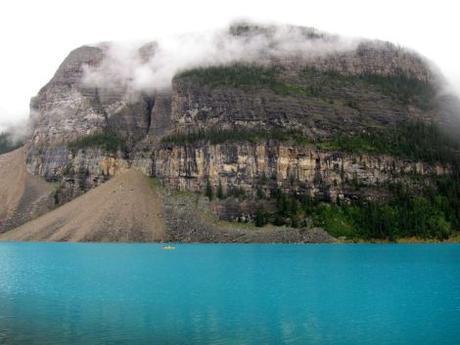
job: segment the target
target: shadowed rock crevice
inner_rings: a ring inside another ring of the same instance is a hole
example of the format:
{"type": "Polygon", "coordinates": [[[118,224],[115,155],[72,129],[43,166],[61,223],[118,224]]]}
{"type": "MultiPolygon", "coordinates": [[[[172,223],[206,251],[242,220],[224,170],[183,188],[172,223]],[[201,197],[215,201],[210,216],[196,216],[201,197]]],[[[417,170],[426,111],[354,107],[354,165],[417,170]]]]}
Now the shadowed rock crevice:
{"type": "Polygon", "coordinates": [[[155,103],[155,100],[153,96],[144,95],[143,97],[145,104],[145,121],[147,128],[145,134],[147,135],[150,129],[152,122],[152,114],[155,103]]]}

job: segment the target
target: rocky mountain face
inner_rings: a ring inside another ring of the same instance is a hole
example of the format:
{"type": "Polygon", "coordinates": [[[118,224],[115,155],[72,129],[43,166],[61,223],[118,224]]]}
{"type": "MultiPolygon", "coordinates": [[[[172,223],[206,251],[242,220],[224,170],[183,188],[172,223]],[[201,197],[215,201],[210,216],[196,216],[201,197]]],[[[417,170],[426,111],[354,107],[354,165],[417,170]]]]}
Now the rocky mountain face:
{"type": "MultiPolygon", "coordinates": [[[[165,186],[176,190],[220,194],[219,198],[238,198],[270,200],[275,190],[294,195],[306,195],[314,199],[335,203],[339,200],[383,200],[389,196],[380,186],[394,182],[412,183],[412,176],[428,177],[448,175],[453,169],[449,162],[401,155],[394,151],[382,152],[372,146],[379,137],[389,132],[396,132],[406,123],[442,124],[444,116],[437,93],[441,81],[425,60],[416,54],[388,43],[363,41],[354,47],[313,56],[293,54],[270,55],[261,63],[249,62],[194,68],[178,72],[171,81],[170,88],[134,90],[124,83],[96,86],[85,83],[85,74],[89,68],[95,70],[110,56],[106,45],[81,47],[71,52],[61,65],[52,79],[31,101],[31,114],[34,131],[27,145],[27,167],[30,173],[44,177],[59,184],[55,199],[59,204],[70,200],[129,168],[135,168],[150,176],[159,178],[165,186]],[[358,149],[345,143],[357,143],[361,143],[358,149]]],[[[252,219],[256,209],[231,206],[226,200],[213,207],[221,218],[234,220],[245,214],[252,219]]],[[[261,30],[265,34],[270,28],[232,28],[228,31],[238,39],[245,39],[261,30]]],[[[150,43],[137,51],[139,61],[156,59],[155,50],[150,43]]],[[[304,42],[333,39],[327,36],[307,34],[304,42]]]]}
{"type": "Polygon", "coordinates": [[[272,189],[278,187],[285,190],[307,193],[316,198],[332,201],[338,198],[351,198],[355,194],[353,188],[347,188],[350,181],[355,180],[362,185],[371,187],[391,180],[404,179],[405,175],[416,174],[421,176],[428,175],[442,175],[449,172],[449,168],[440,164],[431,164],[420,162],[399,160],[387,155],[362,155],[318,150],[313,147],[303,147],[268,141],[262,144],[238,144],[206,145],[165,146],[156,151],[152,161],[152,167],[145,172],[162,177],[166,184],[178,190],[203,191],[208,180],[214,186],[222,185],[223,193],[227,194],[237,187],[243,190],[245,194],[256,196],[257,185],[264,196],[269,196],[272,189]]]}

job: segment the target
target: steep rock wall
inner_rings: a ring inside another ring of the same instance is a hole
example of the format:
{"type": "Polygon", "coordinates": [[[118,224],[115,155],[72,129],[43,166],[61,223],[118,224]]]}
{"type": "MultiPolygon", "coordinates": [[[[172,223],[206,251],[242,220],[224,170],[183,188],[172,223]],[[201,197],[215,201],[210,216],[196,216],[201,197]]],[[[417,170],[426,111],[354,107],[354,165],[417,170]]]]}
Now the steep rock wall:
{"type": "Polygon", "coordinates": [[[26,160],[28,171],[34,175],[44,176],[48,182],[58,182],[58,187],[55,194],[55,204],[61,204],[70,200],[99,185],[114,176],[126,170],[129,166],[129,162],[123,158],[119,158],[122,154],[111,154],[99,148],[91,148],[76,150],[71,150],[64,145],[41,148],[36,148],[30,151],[26,160]]]}
{"type": "Polygon", "coordinates": [[[450,168],[442,165],[432,165],[421,162],[399,160],[389,156],[356,155],[339,152],[320,151],[314,148],[289,145],[272,141],[259,144],[231,143],[219,145],[193,145],[169,146],[165,145],[154,154],[151,166],[145,165],[145,160],[135,161],[133,165],[146,172],[150,171],[155,176],[162,178],[165,184],[179,190],[204,191],[209,180],[215,191],[220,183],[225,193],[231,193],[234,188],[243,189],[246,194],[255,198],[257,187],[268,197],[274,188],[305,193],[312,196],[332,201],[338,198],[351,197],[355,193],[351,185],[358,183],[364,187],[376,187],[384,183],[402,180],[409,175],[420,175],[429,176],[447,174],[450,168]]]}
{"type": "Polygon", "coordinates": [[[50,82],[41,89],[38,94],[31,102],[31,114],[34,126],[31,142],[34,147],[46,146],[66,143],[86,135],[107,129],[115,131],[129,141],[134,142],[144,137],[149,129],[151,108],[149,96],[137,93],[129,93],[125,84],[113,84],[97,88],[88,86],[84,81],[85,69],[99,65],[104,58],[105,52],[103,48],[83,46],[71,52],[61,65],[50,82]]]}

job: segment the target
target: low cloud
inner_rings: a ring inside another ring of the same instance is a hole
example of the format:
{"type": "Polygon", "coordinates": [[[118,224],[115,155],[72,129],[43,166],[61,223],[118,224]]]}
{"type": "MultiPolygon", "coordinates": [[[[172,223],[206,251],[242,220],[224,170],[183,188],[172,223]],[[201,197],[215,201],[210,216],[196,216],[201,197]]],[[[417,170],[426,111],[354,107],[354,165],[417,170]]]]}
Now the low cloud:
{"type": "Polygon", "coordinates": [[[16,144],[24,142],[26,138],[30,135],[31,131],[31,127],[29,119],[23,119],[21,120],[13,122],[11,121],[0,122],[0,133],[7,133],[8,139],[12,145],[16,145],[16,144]]]}
{"type": "Polygon", "coordinates": [[[179,72],[190,68],[214,66],[240,62],[261,64],[268,63],[271,59],[296,56],[306,59],[355,49],[361,40],[347,39],[332,35],[320,33],[313,29],[285,25],[281,26],[257,26],[240,23],[232,25],[229,29],[168,37],[161,37],[151,43],[112,43],[99,45],[105,52],[105,57],[99,66],[86,66],[83,81],[86,85],[95,87],[104,88],[122,87],[131,92],[146,92],[150,93],[170,88],[172,78],[179,72]]]}

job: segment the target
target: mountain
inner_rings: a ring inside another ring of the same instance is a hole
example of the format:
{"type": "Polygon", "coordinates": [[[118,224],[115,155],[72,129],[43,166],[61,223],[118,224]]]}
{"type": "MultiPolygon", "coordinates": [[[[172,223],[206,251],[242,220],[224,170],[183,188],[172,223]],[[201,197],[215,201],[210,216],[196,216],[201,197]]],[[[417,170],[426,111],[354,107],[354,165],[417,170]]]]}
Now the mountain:
{"type": "MultiPolygon", "coordinates": [[[[54,184],[52,199],[56,210],[12,232],[26,240],[32,228],[53,233],[29,238],[65,240],[170,240],[217,241],[236,240],[234,233],[221,237],[217,219],[226,222],[224,228],[249,226],[255,237],[241,230],[246,241],[311,241],[301,235],[322,227],[335,237],[394,240],[400,237],[449,239],[460,229],[460,199],[459,158],[457,98],[445,95],[445,80],[426,59],[416,53],[386,42],[362,40],[349,41],[308,28],[268,26],[242,23],[232,26],[212,40],[200,61],[181,65],[174,54],[167,55],[159,42],[151,42],[121,55],[110,43],[78,48],[70,53],[52,78],[31,101],[32,134],[25,146],[27,172],[54,184]],[[144,202],[163,205],[151,207],[152,212],[164,212],[174,201],[173,192],[191,193],[199,200],[206,199],[203,205],[186,214],[176,213],[155,230],[144,221],[136,229],[132,223],[119,231],[102,228],[118,229],[117,222],[103,223],[108,214],[126,215],[144,211],[142,202],[131,195],[126,209],[122,206],[124,197],[112,199],[108,191],[122,175],[126,186],[140,178],[133,170],[155,179],[169,197],[157,199],[151,195],[144,202]],[[180,226],[186,228],[189,215],[204,212],[200,219],[214,218],[193,228],[193,234],[181,232],[180,226]],[[102,207],[108,211],[96,221],[78,229],[79,219],[96,217],[102,207]],[[287,235],[269,236],[279,225],[287,235]],[[107,198],[107,206],[101,205],[97,193],[107,198]],[[156,236],[139,235],[140,229],[156,236]],[[65,225],[51,221],[66,218],[65,225]],[[208,60],[220,51],[219,59],[208,60]],[[84,208],[80,215],[71,210],[84,208]]],[[[317,240],[328,239],[322,232],[317,240]]]]}

